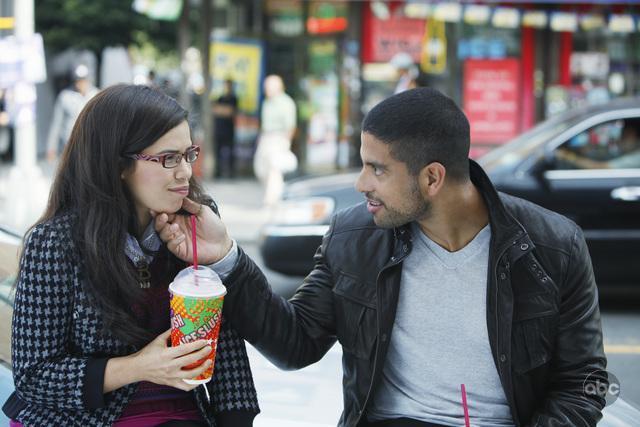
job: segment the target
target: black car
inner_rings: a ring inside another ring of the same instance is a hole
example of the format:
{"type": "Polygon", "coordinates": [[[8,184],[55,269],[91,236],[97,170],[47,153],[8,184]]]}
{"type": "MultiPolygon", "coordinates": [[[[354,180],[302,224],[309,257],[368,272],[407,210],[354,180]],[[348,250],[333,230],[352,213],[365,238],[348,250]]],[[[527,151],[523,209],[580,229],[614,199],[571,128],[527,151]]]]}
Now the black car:
{"type": "MultiPolygon", "coordinates": [[[[640,99],[620,99],[610,103],[577,109],[556,116],[538,125],[510,142],[478,159],[499,190],[524,198],[569,217],[583,228],[592,257],[597,283],[611,289],[627,289],[640,283],[640,99]]],[[[356,192],[353,185],[357,176],[357,172],[298,180],[289,184],[272,220],[265,226],[262,233],[261,252],[266,266],[278,272],[293,275],[304,275],[312,269],[314,254],[328,228],[330,217],[335,211],[363,201],[363,196],[356,192]]]]}

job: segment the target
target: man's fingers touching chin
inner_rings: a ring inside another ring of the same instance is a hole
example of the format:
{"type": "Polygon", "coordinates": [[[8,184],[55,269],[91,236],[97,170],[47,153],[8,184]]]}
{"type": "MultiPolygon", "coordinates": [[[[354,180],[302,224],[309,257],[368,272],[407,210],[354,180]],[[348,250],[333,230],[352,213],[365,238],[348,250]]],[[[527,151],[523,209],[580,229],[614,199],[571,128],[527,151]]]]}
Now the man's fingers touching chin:
{"type": "Polygon", "coordinates": [[[192,214],[197,214],[199,213],[202,206],[198,203],[190,199],[185,197],[183,200],[182,207],[186,210],[192,214]]]}

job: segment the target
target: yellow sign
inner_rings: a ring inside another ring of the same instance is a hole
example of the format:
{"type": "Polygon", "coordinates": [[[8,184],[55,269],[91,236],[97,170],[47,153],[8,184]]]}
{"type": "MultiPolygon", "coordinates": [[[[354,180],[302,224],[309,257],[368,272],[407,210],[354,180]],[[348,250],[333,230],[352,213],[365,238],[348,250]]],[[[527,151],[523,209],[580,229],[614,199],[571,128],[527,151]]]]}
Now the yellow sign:
{"type": "Polygon", "coordinates": [[[445,33],[445,22],[441,20],[433,19],[426,20],[426,29],[422,49],[420,66],[425,73],[436,74],[441,74],[446,71],[447,61],[447,39],[445,33]]]}
{"type": "Polygon", "coordinates": [[[262,71],[262,59],[263,53],[262,46],[256,42],[226,41],[213,41],[210,46],[211,53],[212,87],[212,95],[216,97],[221,95],[225,80],[229,79],[233,80],[236,94],[238,98],[239,110],[249,114],[257,114],[259,106],[262,71]]]}
{"type": "Polygon", "coordinates": [[[15,20],[14,17],[0,17],[0,30],[9,29],[13,29],[15,20]]]}

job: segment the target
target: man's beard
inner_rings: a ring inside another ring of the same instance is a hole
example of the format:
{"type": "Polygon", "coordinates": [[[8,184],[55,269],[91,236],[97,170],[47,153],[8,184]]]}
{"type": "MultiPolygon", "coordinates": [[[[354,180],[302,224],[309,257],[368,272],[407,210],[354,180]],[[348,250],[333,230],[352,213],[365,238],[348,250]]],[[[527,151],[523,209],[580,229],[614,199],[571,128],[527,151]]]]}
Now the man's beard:
{"type": "Polygon", "coordinates": [[[385,228],[396,228],[414,221],[421,220],[429,216],[431,209],[431,203],[423,198],[418,188],[417,179],[411,185],[409,198],[411,205],[405,210],[398,210],[391,208],[383,202],[383,208],[381,212],[385,215],[374,216],[374,221],[378,227],[385,228]]]}

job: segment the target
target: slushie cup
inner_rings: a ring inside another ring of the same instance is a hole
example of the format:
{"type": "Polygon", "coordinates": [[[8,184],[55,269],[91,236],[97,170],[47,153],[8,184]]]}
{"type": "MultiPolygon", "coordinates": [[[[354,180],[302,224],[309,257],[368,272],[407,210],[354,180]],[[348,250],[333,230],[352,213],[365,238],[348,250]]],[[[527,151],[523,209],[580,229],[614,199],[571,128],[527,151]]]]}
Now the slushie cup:
{"type": "Polygon", "coordinates": [[[188,267],[180,271],[174,280],[169,286],[170,296],[171,336],[171,345],[176,346],[202,339],[210,340],[212,350],[208,356],[190,365],[182,368],[186,370],[198,367],[208,359],[212,361],[211,366],[201,375],[192,379],[183,380],[190,384],[201,384],[209,382],[213,374],[218,337],[222,319],[222,312],[223,302],[226,290],[217,274],[209,268],[200,266],[197,270],[192,267],[188,267]]]}

